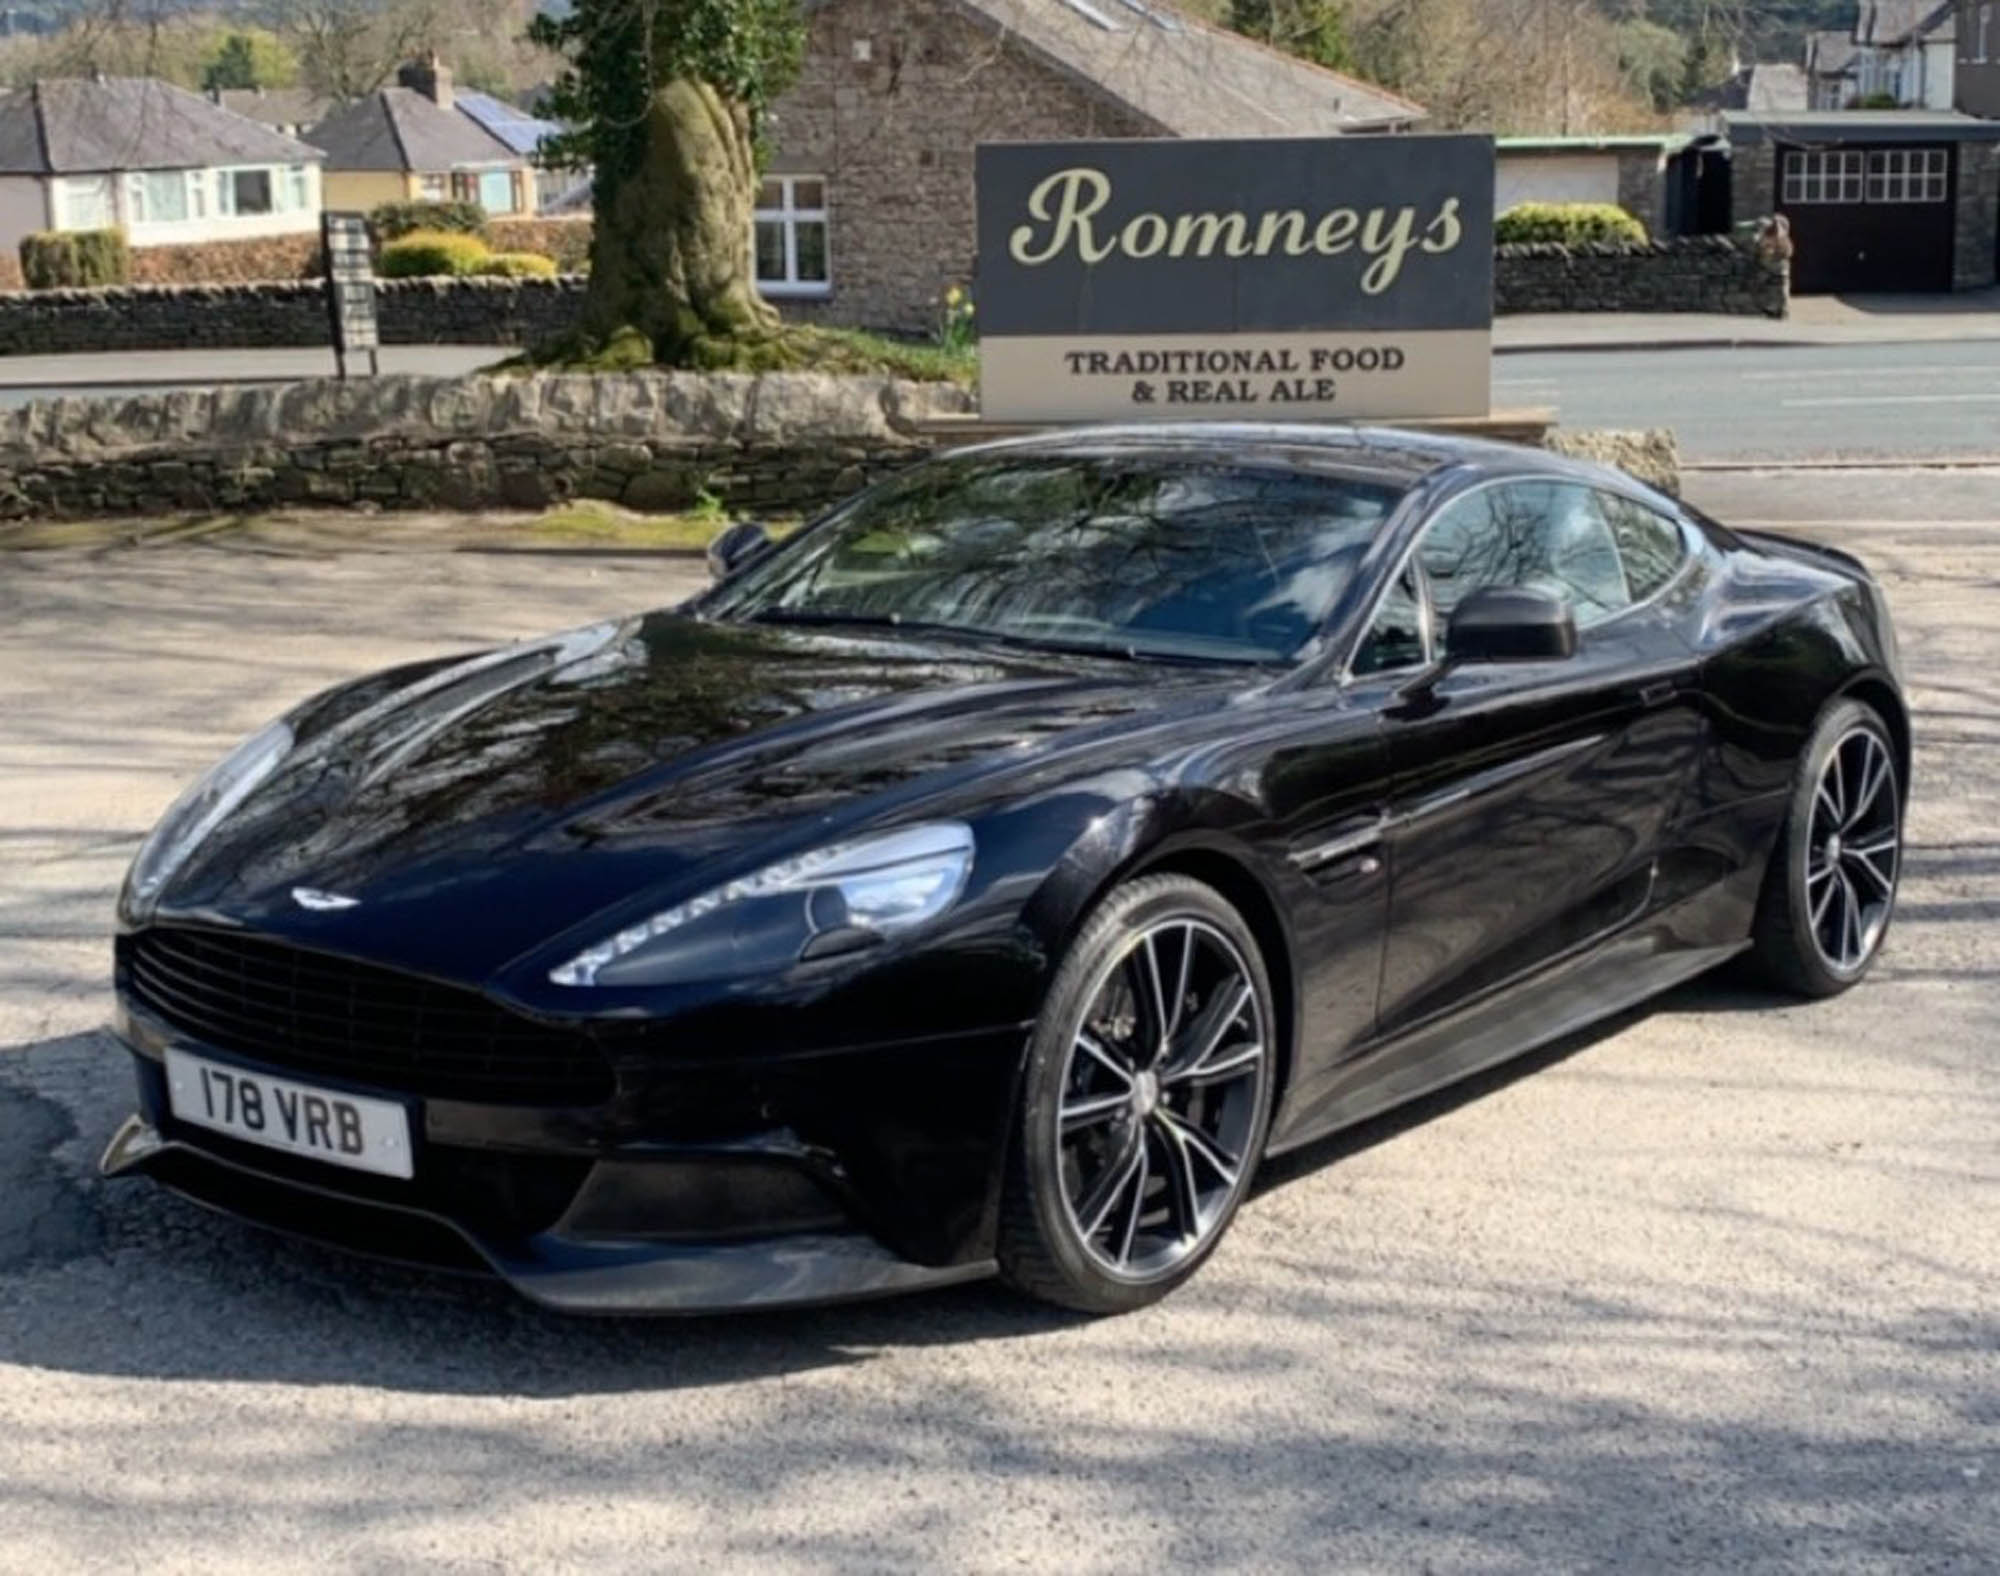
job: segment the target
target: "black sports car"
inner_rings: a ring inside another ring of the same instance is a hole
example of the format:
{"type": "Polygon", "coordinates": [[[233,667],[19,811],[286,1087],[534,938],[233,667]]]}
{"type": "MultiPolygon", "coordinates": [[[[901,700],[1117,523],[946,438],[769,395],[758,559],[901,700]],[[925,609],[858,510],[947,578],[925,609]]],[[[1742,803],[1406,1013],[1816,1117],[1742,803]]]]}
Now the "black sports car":
{"type": "Polygon", "coordinates": [[[686,606],[503,649],[396,669],[317,696],[249,740],[172,808],[139,855],[120,903],[117,1025],[137,1065],[141,1107],[103,1162],[248,1218],[389,1257],[497,1273],[534,1299],[573,1310],[693,1310],[844,1298],[999,1273],[1033,1295],[1099,1312],[1140,1306],[1190,1276],[1219,1241],[1264,1155],[1291,1148],[1620,1010],[1743,951],[1778,986],[1824,996],[1858,981],[1880,946],[1895,898],[1911,741],[1886,603],[1845,553],[1728,528],[1621,475],[1521,449],[1379,430],[1220,426],[1090,430],[957,452],[897,474],[775,547],[754,527],[726,533],[721,582],[686,606]]]}

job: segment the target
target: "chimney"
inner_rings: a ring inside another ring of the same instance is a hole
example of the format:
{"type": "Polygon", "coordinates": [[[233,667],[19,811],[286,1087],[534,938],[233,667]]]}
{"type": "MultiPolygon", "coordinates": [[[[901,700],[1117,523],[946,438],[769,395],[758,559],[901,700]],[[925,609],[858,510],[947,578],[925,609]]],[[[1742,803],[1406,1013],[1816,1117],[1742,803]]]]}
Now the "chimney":
{"type": "Polygon", "coordinates": [[[454,105],[452,73],[433,50],[425,59],[403,65],[398,72],[398,84],[423,94],[443,109],[450,110],[454,105]]]}

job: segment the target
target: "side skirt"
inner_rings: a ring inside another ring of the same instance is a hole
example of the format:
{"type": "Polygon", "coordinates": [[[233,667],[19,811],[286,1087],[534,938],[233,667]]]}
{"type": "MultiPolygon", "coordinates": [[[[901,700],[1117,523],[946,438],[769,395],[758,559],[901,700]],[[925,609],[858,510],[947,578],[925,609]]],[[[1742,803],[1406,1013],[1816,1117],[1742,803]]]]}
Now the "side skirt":
{"type": "Polygon", "coordinates": [[[1547,1044],[1659,994],[1728,960],[1749,945],[1748,940],[1691,949],[1666,927],[1647,927],[1612,939],[1574,959],[1560,971],[1527,982],[1363,1052],[1318,1093],[1310,1107],[1289,1113],[1265,1150],[1270,1156],[1287,1152],[1364,1121],[1547,1044]]]}

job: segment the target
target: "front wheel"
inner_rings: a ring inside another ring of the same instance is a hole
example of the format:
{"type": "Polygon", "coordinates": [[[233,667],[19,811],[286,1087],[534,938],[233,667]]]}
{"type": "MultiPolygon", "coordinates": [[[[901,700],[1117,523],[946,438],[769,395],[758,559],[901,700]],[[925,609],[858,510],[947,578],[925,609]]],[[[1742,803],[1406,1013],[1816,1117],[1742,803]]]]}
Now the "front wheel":
{"type": "Polygon", "coordinates": [[[1056,976],[1033,1037],[1002,1206],[999,1258],[1008,1282],[1039,1299],[1098,1314],[1125,1311],[1153,1302],[1191,1276],[1217,1245],[1248,1189],[1270,1118],[1276,1063],[1271,986],[1255,939],[1239,914],[1215,890],[1186,877],[1167,875],[1137,880],[1115,890],[1090,917],[1056,976]]]}
{"type": "Polygon", "coordinates": [[[1824,998],[1848,989],[1862,978],[1881,947],[1892,913],[1900,874],[1902,803],[1893,742],[1878,713],[1862,702],[1842,699],[1826,712],[1801,759],[1788,816],[1771,859],[1754,930],[1755,958],[1768,979],[1799,994],[1824,998]]]}

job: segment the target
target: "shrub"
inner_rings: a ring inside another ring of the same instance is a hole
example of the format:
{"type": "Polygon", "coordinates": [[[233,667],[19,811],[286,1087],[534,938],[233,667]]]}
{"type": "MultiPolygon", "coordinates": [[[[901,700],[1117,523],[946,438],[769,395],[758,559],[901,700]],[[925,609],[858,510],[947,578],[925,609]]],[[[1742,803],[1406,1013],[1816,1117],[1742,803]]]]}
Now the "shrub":
{"type": "Polygon", "coordinates": [[[533,252],[494,252],[482,259],[469,271],[477,275],[507,278],[553,278],[559,273],[554,258],[533,252]]]}
{"type": "Polygon", "coordinates": [[[559,272],[572,273],[587,271],[593,224],[588,216],[571,218],[490,218],[483,233],[496,251],[531,251],[554,257],[559,272]]]}
{"type": "Polygon", "coordinates": [[[130,276],[130,254],[122,231],[113,229],[66,232],[34,232],[23,237],[18,248],[23,277],[29,289],[87,288],[127,284],[130,276]]]}
{"type": "Polygon", "coordinates": [[[377,262],[377,272],[384,278],[400,278],[468,275],[476,272],[491,255],[485,243],[476,235],[439,231],[417,231],[381,246],[377,262]]]}
{"type": "Polygon", "coordinates": [[[470,202],[402,201],[382,204],[370,211],[367,221],[378,244],[385,244],[418,232],[440,232],[479,235],[485,220],[484,210],[477,204],[470,202]]]}
{"type": "Polygon", "coordinates": [[[1646,244],[1648,237],[1644,224],[1623,209],[1611,204],[1527,202],[1519,204],[1499,216],[1496,225],[1496,241],[1500,244],[1550,243],[1565,246],[1596,244],[1646,244]]]}

